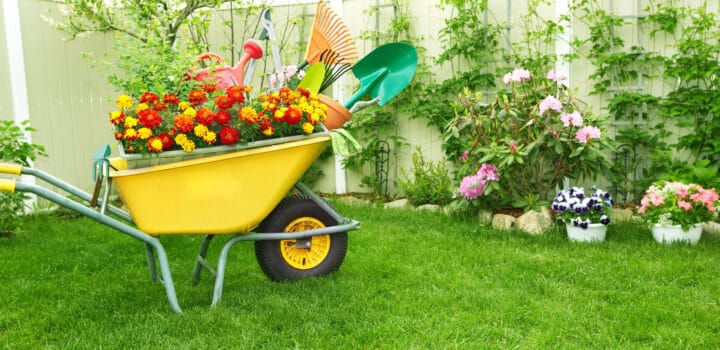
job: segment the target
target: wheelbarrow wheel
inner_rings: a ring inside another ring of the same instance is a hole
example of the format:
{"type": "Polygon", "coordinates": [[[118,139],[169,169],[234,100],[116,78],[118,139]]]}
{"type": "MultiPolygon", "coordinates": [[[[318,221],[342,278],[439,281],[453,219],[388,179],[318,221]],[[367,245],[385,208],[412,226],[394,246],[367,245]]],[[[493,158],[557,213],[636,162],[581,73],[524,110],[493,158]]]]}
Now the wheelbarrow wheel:
{"type": "MultiPolygon", "coordinates": [[[[346,232],[321,235],[299,240],[263,241],[255,241],[255,248],[256,258],[262,270],[270,279],[275,281],[290,280],[327,275],[337,270],[342,263],[346,254],[348,238],[346,232]]],[[[296,232],[332,226],[337,224],[336,220],[311,199],[301,195],[285,198],[263,222],[257,232],[296,232]]]]}

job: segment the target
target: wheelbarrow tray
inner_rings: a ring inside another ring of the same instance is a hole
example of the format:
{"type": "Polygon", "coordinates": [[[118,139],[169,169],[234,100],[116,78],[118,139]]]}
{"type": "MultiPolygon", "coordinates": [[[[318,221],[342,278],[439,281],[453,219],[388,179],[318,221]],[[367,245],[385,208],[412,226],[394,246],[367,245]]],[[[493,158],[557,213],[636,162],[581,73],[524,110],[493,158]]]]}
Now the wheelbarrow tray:
{"type": "Polygon", "coordinates": [[[316,133],[298,140],[284,142],[280,138],[277,144],[249,148],[226,154],[212,156],[142,168],[111,171],[110,175],[116,184],[122,199],[128,208],[134,222],[140,230],[151,235],[174,234],[229,234],[250,232],[263,221],[286,195],[331,141],[328,133],[316,133]]]}

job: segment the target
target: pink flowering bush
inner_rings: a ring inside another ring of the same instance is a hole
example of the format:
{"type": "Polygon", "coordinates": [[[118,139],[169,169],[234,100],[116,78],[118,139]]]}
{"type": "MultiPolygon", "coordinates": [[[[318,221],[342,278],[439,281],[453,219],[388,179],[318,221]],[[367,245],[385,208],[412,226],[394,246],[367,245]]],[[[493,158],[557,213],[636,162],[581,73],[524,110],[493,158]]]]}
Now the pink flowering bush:
{"type": "Polygon", "coordinates": [[[663,181],[656,183],[649,187],[642,199],[638,212],[649,224],[659,224],[664,226],[673,225],[681,225],[684,231],[688,231],[691,226],[716,219],[718,215],[717,210],[720,198],[714,188],[706,189],[696,184],[686,184],[679,182],[663,181]]]}
{"type": "MultiPolygon", "coordinates": [[[[466,201],[472,201],[481,196],[485,193],[486,186],[491,181],[498,181],[499,177],[497,173],[497,169],[495,166],[487,164],[482,164],[476,173],[471,175],[465,176],[461,182],[457,191],[466,201]]],[[[456,197],[459,197],[456,192],[456,197]]]]}
{"type": "Polygon", "coordinates": [[[461,193],[474,196],[481,187],[470,185],[482,183],[476,177],[482,163],[496,166],[498,176],[492,201],[494,206],[528,206],[528,197],[549,204],[554,194],[554,190],[565,178],[576,179],[594,179],[609,173],[610,166],[604,152],[611,148],[610,140],[603,131],[603,119],[586,111],[583,104],[572,96],[565,82],[566,76],[552,70],[544,74],[534,74],[527,70],[519,68],[504,75],[502,80],[504,85],[493,98],[489,99],[480,93],[472,94],[468,89],[460,96],[455,119],[446,128],[444,135],[447,140],[457,147],[458,171],[461,193]]]}

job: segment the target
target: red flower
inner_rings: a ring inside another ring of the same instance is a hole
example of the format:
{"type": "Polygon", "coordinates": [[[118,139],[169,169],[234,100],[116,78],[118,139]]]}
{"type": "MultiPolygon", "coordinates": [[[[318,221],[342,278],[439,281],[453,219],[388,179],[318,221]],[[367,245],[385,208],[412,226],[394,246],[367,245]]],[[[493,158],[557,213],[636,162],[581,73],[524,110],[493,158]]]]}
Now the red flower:
{"type": "Polygon", "coordinates": [[[178,114],[174,120],[174,124],[178,129],[179,130],[184,133],[192,131],[194,127],[194,123],[193,118],[189,116],[184,114],[178,114]]]}
{"type": "Polygon", "coordinates": [[[204,91],[211,94],[217,90],[216,85],[218,84],[214,83],[205,83],[207,84],[203,84],[202,87],[204,91]]]}
{"type": "Polygon", "coordinates": [[[295,125],[301,122],[302,118],[302,111],[296,108],[297,107],[290,106],[285,112],[284,118],[285,122],[291,125],[295,125]]]}
{"type": "Polygon", "coordinates": [[[215,103],[217,108],[222,109],[227,109],[232,108],[232,107],[234,103],[234,99],[229,96],[224,95],[220,95],[215,97],[215,103]]]}
{"type": "Polygon", "coordinates": [[[140,98],[140,102],[142,103],[146,103],[150,105],[154,104],[155,102],[159,100],[159,97],[155,94],[151,92],[145,92],[140,98]]]}
{"type": "Polygon", "coordinates": [[[214,120],[215,119],[215,115],[211,109],[207,108],[202,108],[196,112],[196,116],[195,117],[198,122],[198,123],[202,124],[206,126],[210,126],[214,120]]]}
{"type": "Polygon", "coordinates": [[[157,136],[161,140],[162,144],[163,150],[167,150],[172,148],[174,144],[174,141],[172,136],[168,133],[163,133],[157,136]]]}
{"type": "Polygon", "coordinates": [[[163,102],[167,104],[177,105],[180,101],[179,97],[173,94],[165,94],[163,97],[163,102]]]}
{"type": "Polygon", "coordinates": [[[144,126],[151,129],[159,126],[162,122],[162,118],[159,113],[155,110],[146,109],[141,111],[138,113],[139,117],[138,122],[139,123],[144,126]]]}
{"type": "Polygon", "coordinates": [[[153,105],[153,109],[155,109],[157,111],[162,111],[168,109],[167,105],[164,103],[162,103],[158,102],[153,105]]]}
{"type": "Polygon", "coordinates": [[[225,110],[221,110],[216,113],[215,118],[215,122],[219,124],[220,125],[226,125],[230,122],[232,118],[230,114],[226,111],[225,110]]]}
{"type": "Polygon", "coordinates": [[[227,96],[231,98],[234,102],[239,103],[241,104],[245,102],[245,94],[244,96],[245,91],[244,87],[240,86],[231,86],[226,90],[227,96]]]}
{"type": "Polygon", "coordinates": [[[228,146],[233,145],[239,140],[239,135],[238,131],[234,128],[230,126],[225,126],[220,130],[219,134],[221,143],[228,146]]]}
{"type": "Polygon", "coordinates": [[[159,137],[150,137],[148,140],[147,144],[147,148],[149,152],[156,153],[161,153],[164,149],[162,141],[159,137]]]}
{"type": "Polygon", "coordinates": [[[201,90],[192,90],[189,94],[189,102],[194,106],[196,106],[205,103],[207,100],[207,94],[205,91],[201,90]]]}
{"type": "Polygon", "coordinates": [[[298,87],[297,90],[297,91],[299,94],[307,99],[310,99],[311,91],[307,89],[302,87],[298,87]]]}

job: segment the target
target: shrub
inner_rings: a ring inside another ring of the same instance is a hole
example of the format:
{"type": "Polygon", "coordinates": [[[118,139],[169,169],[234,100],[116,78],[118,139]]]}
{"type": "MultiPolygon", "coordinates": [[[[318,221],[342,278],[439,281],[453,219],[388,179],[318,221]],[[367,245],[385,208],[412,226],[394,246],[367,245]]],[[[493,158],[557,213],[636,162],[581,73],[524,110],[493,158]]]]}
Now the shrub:
{"type": "Polygon", "coordinates": [[[453,186],[451,178],[447,169],[443,162],[438,162],[426,161],[421,150],[418,146],[412,156],[413,166],[411,177],[403,168],[403,174],[404,180],[400,180],[399,183],[401,189],[411,203],[415,205],[430,204],[442,205],[451,201],[452,197],[453,186]]]}
{"type": "MultiPolygon", "coordinates": [[[[29,122],[25,121],[18,126],[12,121],[0,121],[0,161],[18,163],[27,166],[39,156],[45,156],[44,146],[32,144],[23,139],[25,132],[31,132],[36,130],[29,126],[29,122]]],[[[24,200],[29,198],[26,194],[19,192],[7,193],[9,192],[0,192],[0,235],[7,235],[17,230],[19,226],[19,220],[18,215],[23,212],[24,206],[24,200]]]]}

